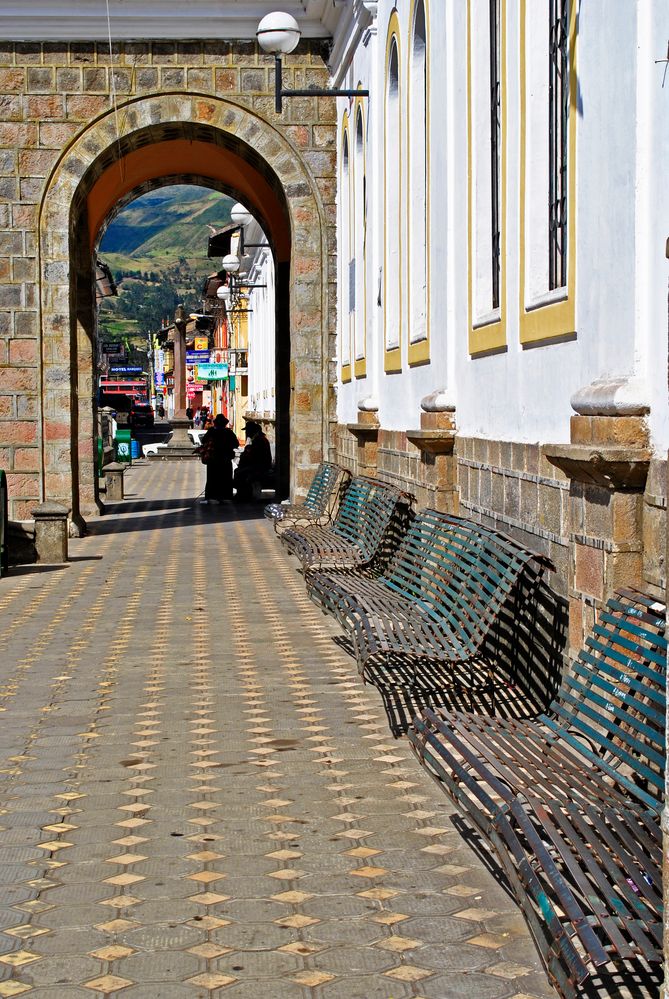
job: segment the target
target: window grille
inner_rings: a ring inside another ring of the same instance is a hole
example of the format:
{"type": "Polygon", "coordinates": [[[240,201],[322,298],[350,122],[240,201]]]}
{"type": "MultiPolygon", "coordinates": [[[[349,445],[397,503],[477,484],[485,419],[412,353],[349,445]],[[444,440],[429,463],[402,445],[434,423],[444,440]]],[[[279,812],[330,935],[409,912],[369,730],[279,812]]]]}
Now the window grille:
{"type": "Polygon", "coordinates": [[[500,234],[501,200],[500,180],[501,174],[501,150],[500,75],[500,0],[489,0],[490,32],[489,36],[490,66],[490,105],[491,203],[492,299],[493,310],[500,307],[500,234]]]}
{"type": "Polygon", "coordinates": [[[549,289],[567,286],[567,210],[569,86],[568,47],[569,27],[569,0],[549,0],[549,218],[549,289]]]}

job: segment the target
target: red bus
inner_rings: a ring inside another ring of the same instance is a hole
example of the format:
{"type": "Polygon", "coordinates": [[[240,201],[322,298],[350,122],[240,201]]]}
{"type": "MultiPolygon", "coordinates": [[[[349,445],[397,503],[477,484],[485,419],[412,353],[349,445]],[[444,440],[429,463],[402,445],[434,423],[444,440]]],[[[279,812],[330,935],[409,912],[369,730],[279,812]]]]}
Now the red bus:
{"type": "Polygon", "coordinates": [[[133,401],[144,403],[148,403],[148,380],[146,376],[133,378],[121,378],[114,376],[101,376],[99,386],[100,394],[122,394],[126,395],[133,401]]]}

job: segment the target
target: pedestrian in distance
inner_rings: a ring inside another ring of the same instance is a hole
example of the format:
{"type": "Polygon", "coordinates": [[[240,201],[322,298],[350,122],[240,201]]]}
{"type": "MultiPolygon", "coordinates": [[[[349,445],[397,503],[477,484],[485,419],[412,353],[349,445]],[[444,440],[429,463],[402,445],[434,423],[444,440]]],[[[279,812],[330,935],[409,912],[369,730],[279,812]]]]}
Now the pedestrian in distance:
{"type": "Polygon", "coordinates": [[[228,426],[229,420],[222,414],[218,414],[213,421],[213,425],[205,434],[197,451],[207,471],[204,503],[220,503],[233,498],[233,485],[232,462],[235,455],[235,449],[239,447],[239,441],[235,434],[228,426]]]}
{"type": "Polygon", "coordinates": [[[191,407],[187,407],[185,413],[186,413],[186,417],[189,422],[190,427],[193,427],[193,411],[191,407]]]}
{"type": "Polygon", "coordinates": [[[245,428],[247,443],[239,459],[238,466],[234,475],[234,486],[236,490],[236,499],[242,501],[250,501],[253,497],[253,487],[255,483],[261,483],[272,467],[272,457],[270,444],[260,425],[254,421],[248,421],[245,428]]]}

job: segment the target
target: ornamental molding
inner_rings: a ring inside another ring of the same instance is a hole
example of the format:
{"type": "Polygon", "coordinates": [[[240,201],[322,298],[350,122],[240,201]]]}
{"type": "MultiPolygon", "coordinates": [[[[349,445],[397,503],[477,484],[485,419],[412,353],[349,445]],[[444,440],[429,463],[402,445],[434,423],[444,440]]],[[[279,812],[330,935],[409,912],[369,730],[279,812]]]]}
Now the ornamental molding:
{"type": "Polygon", "coordinates": [[[630,376],[602,377],[579,389],[572,396],[570,402],[572,408],[579,416],[639,416],[648,414],[650,410],[649,393],[647,385],[643,379],[630,376]]]}

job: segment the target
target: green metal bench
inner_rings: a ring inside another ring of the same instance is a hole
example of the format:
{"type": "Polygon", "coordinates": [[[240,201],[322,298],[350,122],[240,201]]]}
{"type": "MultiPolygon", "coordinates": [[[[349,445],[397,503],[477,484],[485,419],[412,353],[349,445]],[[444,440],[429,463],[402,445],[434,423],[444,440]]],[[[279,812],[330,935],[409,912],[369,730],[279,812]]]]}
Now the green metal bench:
{"type": "Polygon", "coordinates": [[[485,644],[502,610],[513,595],[522,576],[530,572],[536,584],[549,561],[501,533],[462,518],[428,509],[418,513],[384,573],[376,579],[355,572],[311,571],[305,575],[309,596],[325,611],[334,615],[351,634],[361,676],[377,684],[427,689],[450,684],[490,686],[495,668],[485,644]]]}
{"type": "Polygon", "coordinates": [[[413,499],[409,494],[378,480],[360,476],[352,479],[343,495],[335,517],[330,525],[288,529],[281,534],[281,540],[288,551],[300,560],[305,570],[317,568],[338,568],[364,570],[372,573],[381,571],[405,530],[413,499]]]}
{"type": "Polygon", "coordinates": [[[6,475],[4,471],[0,469],[0,577],[7,574],[8,570],[8,495],[6,475]]]}
{"type": "Polygon", "coordinates": [[[582,651],[566,674],[552,707],[534,721],[494,718],[453,711],[425,709],[413,720],[408,737],[420,761],[494,848],[521,907],[552,980],[562,995],[574,999],[585,980],[640,967],[651,984],[662,958],[662,858],[660,816],[664,786],[666,674],[665,606],[636,590],[619,590],[602,611],[582,651]]]}
{"type": "Polygon", "coordinates": [[[278,534],[290,527],[318,526],[325,524],[331,520],[335,508],[343,490],[350,479],[350,473],[335,463],[322,462],[318,467],[303,503],[297,504],[270,503],[264,508],[264,516],[272,522],[275,530],[278,534]]]}

